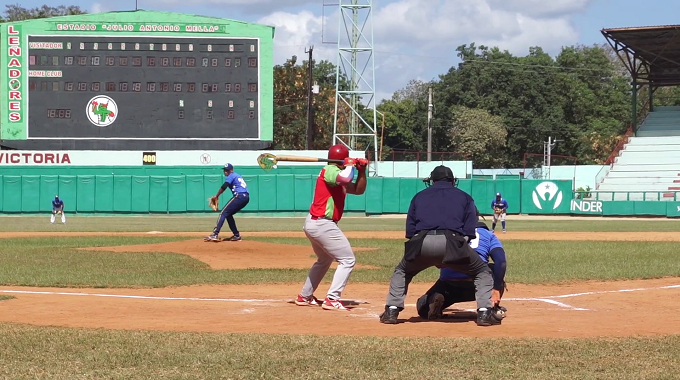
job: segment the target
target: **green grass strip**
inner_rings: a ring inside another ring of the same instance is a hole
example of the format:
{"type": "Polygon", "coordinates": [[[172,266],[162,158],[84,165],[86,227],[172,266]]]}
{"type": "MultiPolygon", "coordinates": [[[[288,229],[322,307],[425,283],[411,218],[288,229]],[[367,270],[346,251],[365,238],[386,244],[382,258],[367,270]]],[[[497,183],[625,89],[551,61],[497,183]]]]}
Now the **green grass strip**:
{"type": "Polygon", "coordinates": [[[199,378],[304,380],[309,379],[496,379],[604,380],[675,379],[678,373],[671,368],[680,368],[680,336],[591,339],[571,339],[381,338],[377,337],[183,333],[95,330],[0,324],[0,336],[4,337],[0,350],[0,378],[83,379],[149,379],[154,378],[195,379],[199,378]]]}

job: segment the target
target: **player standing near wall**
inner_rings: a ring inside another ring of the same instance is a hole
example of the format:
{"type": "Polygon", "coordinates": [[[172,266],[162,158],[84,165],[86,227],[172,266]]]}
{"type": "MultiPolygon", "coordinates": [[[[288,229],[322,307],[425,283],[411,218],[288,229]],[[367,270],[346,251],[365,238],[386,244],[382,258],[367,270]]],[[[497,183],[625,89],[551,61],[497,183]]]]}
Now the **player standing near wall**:
{"type": "Polygon", "coordinates": [[[65,224],[66,222],[64,211],[64,202],[60,199],[58,195],[57,195],[52,202],[53,210],[52,209],[51,221],[52,225],[54,223],[56,216],[56,215],[60,215],[62,223],[65,224]]]}
{"type": "Polygon", "coordinates": [[[318,258],[311,268],[300,294],[298,294],[295,303],[300,306],[312,306],[321,303],[313,295],[334,260],[339,264],[325,299],[321,305],[323,309],[332,310],[347,310],[340,301],[341,294],[344,289],[353,270],[356,260],[351,246],[347,238],[337,225],[342,216],[344,209],[346,194],[360,195],[364,193],[367,184],[366,171],[368,160],[349,158],[349,149],[344,145],[338,144],[329,148],[328,159],[344,160],[343,164],[328,164],[321,171],[317,177],[313,201],[303,227],[305,234],[310,241],[313,249],[318,258]],[[356,182],[352,182],[356,172],[358,173],[356,182]]]}
{"type": "Polygon", "coordinates": [[[492,232],[494,231],[497,223],[500,218],[502,227],[502,232],[506,234],[506,217],[508,206],[508,204],[506,200],[502,198],[501,193],[497,193],[495,199],[491,203],[491,207],[494,211],[493,216],[492,228],[492,232]]]}

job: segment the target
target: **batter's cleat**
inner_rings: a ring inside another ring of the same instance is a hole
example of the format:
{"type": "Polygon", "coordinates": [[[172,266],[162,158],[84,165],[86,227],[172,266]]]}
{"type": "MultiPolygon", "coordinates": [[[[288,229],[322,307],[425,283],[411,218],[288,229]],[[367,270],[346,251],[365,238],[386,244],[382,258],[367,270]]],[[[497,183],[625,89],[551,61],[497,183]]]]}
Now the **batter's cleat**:
{"type": "Polygon", "coordinates": [[[305,297],[300,294],[298,294],[296,300],[295,299],[295,304],[299,306],[317,306],[321,304],[321,301],[317,299],[317,298],[313,296],[305,297]]]}
{"type": "Polygon", "coordinates": [[[239,236],[233,235],[235,236],[233,236],[226,240],[231,241],[240,241],[243,239],[239,236]]]}
{"type": "Polygon", "coordinates": [[[497,318],[493,309],[491,308],[479,308],[476,323],[479,326],[485,326],[500,325],[502,320],[497,318]]]}
{"type": "Polygon", "coordinates": [[[397,324],[398,322],[397,318],[398,318],[399,311],[397,307],[395,306],[385,306],[385,310],[380,316],[380,322],[386,324],[397,324]]]}
{"type": "Polygon", "coordinates": [[[212,234],[204,238],[204,241],[208,242],[209,241],[215,242],[219,242],[220,240],[218,236],[219,235],[212,234]]]}
{"type": "Polygon", "coordinates": [[[442,307],[444,300],[444,296],[439,293],[434,293],[430,298],[429,308],[428,315],[428,320],[436,320],[442,318],[442,307]]]}
{"type": "Polygon", "coordinates": [[[347,311],[348,309],[344,307],[344,305],[338,300],[330,299],[327,296],[322,304],[322,308],[326,310],[340,310],[347,311]]]}

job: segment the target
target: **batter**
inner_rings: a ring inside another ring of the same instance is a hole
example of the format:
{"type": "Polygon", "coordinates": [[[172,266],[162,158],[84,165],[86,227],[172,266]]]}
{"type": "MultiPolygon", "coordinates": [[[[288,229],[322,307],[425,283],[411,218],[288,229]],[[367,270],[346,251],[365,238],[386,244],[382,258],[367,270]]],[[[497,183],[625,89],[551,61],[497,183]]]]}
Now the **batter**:
{"type": "Polygon", "coordinates": [[[349,150],[345,145],[339,144],[331,147],[328,153],[328,159],[343,160],[343,164],[329,164],[322,169],[317,177],[313,201],[303,227],[305,234],[310,241],[318,259],[312,266],[301,292],[297,297],[295,303],[300,306],[313,306],[321,303],[322,308],[328,310],[347,310],[339,300],[355,265],[355,256],[347,238],[337,225],[342,216],[345,203],[346,193],[360,195],[364,193],[367,182],[366,175],[367,159],[349,159],[349,150]],[[323,302],[314,297],[314,293],[334,260],[339,263],[334,275],[331,285],[323,302]],[[356,174],[356,182],[352,182],[356,174]]]}

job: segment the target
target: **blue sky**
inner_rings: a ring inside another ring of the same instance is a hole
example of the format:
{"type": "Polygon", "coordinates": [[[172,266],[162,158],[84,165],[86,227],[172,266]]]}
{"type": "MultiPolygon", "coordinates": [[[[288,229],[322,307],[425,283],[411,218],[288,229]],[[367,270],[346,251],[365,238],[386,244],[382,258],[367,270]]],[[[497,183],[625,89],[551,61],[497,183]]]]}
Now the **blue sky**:
{"type": "MultiPolygon", "coordinates": [[[[410,79],[430,80],[445,72],[458,62],[455,53],[456,46],[473,42],[506,49],[517,55],[526,55],[530,46],[540,46],[554,56],[564,45],[606,43],[600,32],[601,28],[680,24],[680,2],[669,0],[648,0],[644,2],[629,0],[374,0],[373,18],[375,59],[376,101],[391,97],[393,92],[405,86],[410,79]]],[[[275,49],[276,64],[294,55],[304,57],[306,46],[315,45],[315,58],[337,61],[335,45],[322,43],[322,32],[326,42],[337,37],[337,6],[323,6],[323,4],[338,4],[337,0],[139,0],[139,9],[210,15],[276,26],[275,49]]],[[[90,12],[97,12],[135,9],[135,0],[72,0],[64,2],[50,2],[50,5],[78,5],[90,12]]],[[[22,6],[31,7],[45,4],[40,0],[23,0],[22,6]]]]}

